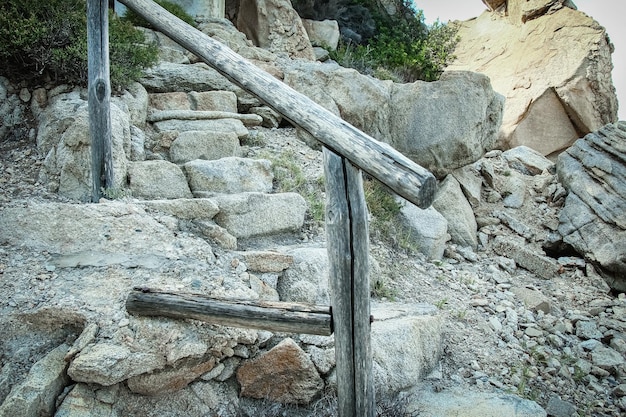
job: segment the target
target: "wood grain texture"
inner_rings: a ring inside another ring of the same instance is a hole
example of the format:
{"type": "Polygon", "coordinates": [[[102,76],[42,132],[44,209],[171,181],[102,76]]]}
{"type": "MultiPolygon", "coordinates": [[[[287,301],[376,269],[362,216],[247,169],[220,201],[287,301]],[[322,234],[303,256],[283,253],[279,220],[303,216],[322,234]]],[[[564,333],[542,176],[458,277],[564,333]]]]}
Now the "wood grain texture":
{"type": "Polygon", "coordinates": [[[314,334],[327,336],[332,334],[332,320],[330,307],[299,303],[217,299],[198,294],[178,293],[139,288],[133,290],[129,295],[126,302],[126,308],[129,313],[137,315],[154,316],[160,316],[181,319],[194,319],[226,326],[261,329],[277,332],[314,334]]]}
{"type": "Polygon", "coordinates": [[[149,0],[120,0],[120,2],[143,17],[156,28],[185,48],[192,52],[235,84],[257,97],[295,125],[299,126],[336,153],[348,159],[354,164],[385,184],[397,193],[422,208],[430,206],[434,197],[436,181],[431,173],[385,143],[380,142],[367,135],[308,98],[257,67],[224,45],[172,15],[157,4],[149,0]]]}
{"type": "Polygon", "coordinates": [[[329,263],[331,303],[333,311],[339,417],[355,416],[373,417],[375,413],[375,396],[373,380],[370,329],[369,249],[367,213],[362,183],[361,171],[345,159],[324,148],[324,162],[327,200],[326,217],[327,243],[329,263]]]}
{"type": "Polygon", "coordinates": [[[111,135],[110,104],[110,97],[111,93],[110,80],[108,21],[108,10],[109,4],[108,0],[88,0],[87,4],[88,54],[88,96],[89,118],[89,131],[91,147],[92,202],[99,202],[102,188],[108,188],[113,186],[113,174],[111,135]]]}

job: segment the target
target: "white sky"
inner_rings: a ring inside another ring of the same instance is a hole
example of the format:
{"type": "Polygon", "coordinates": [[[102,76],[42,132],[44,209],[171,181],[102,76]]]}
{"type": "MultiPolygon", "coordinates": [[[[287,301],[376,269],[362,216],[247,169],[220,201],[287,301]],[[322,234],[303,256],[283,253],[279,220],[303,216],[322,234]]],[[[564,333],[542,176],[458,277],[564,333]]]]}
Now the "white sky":
{"type": "MultiPolygon", "coordinates": [[[[619,120],[626,120],[626,26],[623,21],[626,14],[626,0],[573,0],[579,10],[589,15],[605,27],[615,48],[613,56],[614,69],[612,74],[620,105],[619,112],[619,120]]],[[[450,20],[465,20],[480,15],[486,8],[481,0],[414,0],[416,7],[424,11],[426,23],[430,24],[438,19],[443,22],[450,20]]]]}

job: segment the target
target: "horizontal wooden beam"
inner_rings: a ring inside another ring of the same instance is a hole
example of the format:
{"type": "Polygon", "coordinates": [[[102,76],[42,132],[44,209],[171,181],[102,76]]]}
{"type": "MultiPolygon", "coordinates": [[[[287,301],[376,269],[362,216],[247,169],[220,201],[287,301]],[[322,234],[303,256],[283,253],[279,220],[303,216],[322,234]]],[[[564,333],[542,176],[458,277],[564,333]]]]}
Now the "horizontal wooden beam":
{"type": "Polygon", "coordinates": [[[436,180],[430,172],[390,146],[367,135],[310,99],[259,68],[221,43],[179,19],[151,0],[118,0],[141,16],[157,29],[188,50],[192,52],[235,84],[257,97],[295,125],[300,127],[337,154],[346,158],[355,165],[371,175],[408,200],[422,208],[430,206],[433,200],[436,187],[436,180]]]}
{"type": "Polygon", "coordinates": [[[126,309],[130,314],[149,316],[161,316],[179,319],[195,319],[219,325],[266,330],[277,332],[311,334],[328,336],[332,334],[332,316],[330,307],[299,303],[218,299],[199,294],[177,293],[146,288],[134,288],[127,298],[126,309]]]}

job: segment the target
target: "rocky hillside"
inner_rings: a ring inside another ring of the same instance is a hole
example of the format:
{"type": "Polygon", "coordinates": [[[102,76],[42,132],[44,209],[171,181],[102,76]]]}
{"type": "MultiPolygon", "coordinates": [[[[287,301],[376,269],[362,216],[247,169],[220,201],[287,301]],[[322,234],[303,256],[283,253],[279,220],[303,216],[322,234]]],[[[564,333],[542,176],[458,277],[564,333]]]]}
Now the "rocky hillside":
{"type": "MultiPolygon", "coordinates": [[[[322,212],[324,198],[322,156],[312,138],[157,32],[148,33],[160,42],[162,62],[122,96],[115,98],[112,106],[114,154],[118,183],[99,204],[81,203],[90,190],[86,92],[66,86],[30,89],[0,78],[0,106],[4,129],[0,147],[0,353],[0,416],[201,416],[333,415],[336,411],[333,337],[231,328],[198,321],[135,316],[126,312],[125,301],[134,287],[202,294],[219,298],[305,302],[329,305],[328,260],[322,212]]],[[[504,104],[484,75],[453,71],[437,82],[402,85],[374,80],[330,63],[293,60],[254,46],[226,20],[205,20],[199,28],[373,136],[389,142],[437,174],[440,182],[433,207],[423,211],[403,200],[391,234],[371,215],[372,345],[379,415],[438,415],[495,416],[617,416],[626,412],[626,291],[624,263],[625,122],[609,124],[579,140],[554,162],[526,146],[495,150],[504,104]]]]}
{"type": "Polygon", "coordinates": [[[613,46],[604,28],[592,18],[577,10],[574,2],[567,0],[548,1],[502,0],[485,0],[491,10],[474,19],[459,24],[460,42],[455,52],[457,60],[450,68],[480,72],[489,76],[496,91],[507,98],[497,146],[507,148],[523,145],[529,146],[545,155],[556,155],[573,144],[575,140],[607,124],[616,122],[618,103],[611,78],[613,46]]]}

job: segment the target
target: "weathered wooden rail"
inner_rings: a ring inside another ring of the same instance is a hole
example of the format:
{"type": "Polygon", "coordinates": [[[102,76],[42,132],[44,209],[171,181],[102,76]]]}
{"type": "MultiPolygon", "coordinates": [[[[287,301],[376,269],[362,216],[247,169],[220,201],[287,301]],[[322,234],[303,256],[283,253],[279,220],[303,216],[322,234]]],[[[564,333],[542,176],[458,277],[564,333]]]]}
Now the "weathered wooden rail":
{"type": "Polygon", "coordinates": [[[151,0],[118,0],[123,4],[140,15],[156,28],[185,48],[192,52],[235,84],[254,95],[294,124],[305,130],[330,149],[349,160],[355,165],[367,172],[408,200],[421,207],[425,208],[431,204],[436,184],[436,180],[432,174],[387,144],[377,141],[341,119],[306,96],[291,88],[245,59],[224,45],[172,15],[151,0]]]}
{"type": "Polygon", "coordinates": [[[217,299],[198,294],[177,293],[146,288],[134,288],[127,298],[126,307],[128,313],[149,316],[161,316],[179,319],[195,319],[225,326],[240,327],[269,330],[275,332],[302,333],[328,336],[332,334],[331,310],[329,306],[322,306],[299,303],[240,300],[217,299]]]}
{"type": "Polygon", "coordinates": [[[88,0],[87,5],[88,49],[88,98],[92,162],[91,166],[92,186],[92,201],[96,203],[100,199],[102,190],[113,186],[114,172],[113,174],[111,132],[110,105],[111,88],[110,81],[109,45],[108,26],[108,16],[109,0],[88,0]]]}
{"type": "MultiPolygon", "coordinates": [[[[327,245],[330,272],[331,308],[312,306],[295,308],[293,304],[257,305],[248,302],[241,305],[225,304],[221,301],[178,294],[136,290],[129,295],[127,309],[134,314],[162,315],[179,318],[194,318],[228,325],[269,329],[289,329],[284,331],[305,333],[334,331],[339,417],[372,417],[376,414],[370,338],[370,318],[367,209],[363,193],[361,169],[381,181],[397,193],[422,208],[429,207],[434,197],[436,181],[432,174],[386,144],[377,141],[244,59],[222,44],[173,16],[151,0],[118,0],[123,4],[140,15],[156,28],[199,57],[234,83],[257,97],[295,125],[305,130],[324,144],[324,164],[327,195],[326,216],[327,245]],[[313,317],[314,325],[308,322],[313,317]]],[[[108,106],[108,101],[100,93],[103,68],[96,71],[90,89],[97,100],[89,102],[90,112],[101,113],[93,107],[108,106]]],[[[91,128],[94,147],[107,140],[98,136],[100,132],[91,128]]],[[[90,42],[89,48],[105,48],[107,42],[90,42]]],[[[107,0],[88,0],[88,2],[106,7],[107,0]]],[[[104,166],[104,162],[94,161],[94,165],[104,166]]],[[[105,61],[93,60],[90,65],[105,61]]],[[[105,25],[106,20],[101,20],[99,25],[105,25]]],[[[111,89],[104,88],[105,95],[111,89]]]]}

